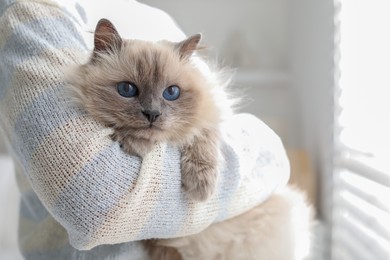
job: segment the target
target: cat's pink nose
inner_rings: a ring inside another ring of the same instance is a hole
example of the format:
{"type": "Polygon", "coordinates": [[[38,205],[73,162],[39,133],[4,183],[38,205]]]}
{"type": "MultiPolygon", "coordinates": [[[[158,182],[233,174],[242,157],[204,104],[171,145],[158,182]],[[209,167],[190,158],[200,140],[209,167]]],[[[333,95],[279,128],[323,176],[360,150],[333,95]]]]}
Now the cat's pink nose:
{"type": "Polygon", "coordinates": [[[155,122],[157,118],[161,115],[161,112],[156,110],[145,110],[141,112],[143,113],[143,115],[147,118],[150,123],[151,123],[155,122]]]}

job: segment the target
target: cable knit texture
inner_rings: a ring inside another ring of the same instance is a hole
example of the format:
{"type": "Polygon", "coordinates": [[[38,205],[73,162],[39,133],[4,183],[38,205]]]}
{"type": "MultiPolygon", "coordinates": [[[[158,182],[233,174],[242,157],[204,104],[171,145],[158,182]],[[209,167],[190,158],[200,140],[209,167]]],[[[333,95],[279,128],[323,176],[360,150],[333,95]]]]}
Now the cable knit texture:
{"type": "MultiPolygon", "coordinates": [[[[93,259],[98,255],[102,260],[105,252],[132,252],[135,260],[136,243],[123,243],[150,238],[165,238],[183,236],[199,232],[212,223],[235,216],[264,201],[278,186],[286,184],[289,174],[289,165],[280,139],[261,121],[250,115],[237,115],[226,121],[223,126],[222,156],[217,190],[211,199],[202,203],[189,202],[181,188],[180,163],[180,152],[168,144],[160,144],[149,154],[142,159],[125,154],[109,137],[111,130],[100,125],[72,105],[66,97],[62,74],[65,66],[81,62],[90,48],[85,36],[85,12],[79,4],[75,3],[74,9],[68,9],[55,2],[45,1],[7,1],[0,2],[0,125],[8,140],[16,163],[18,181],[22,194],[20,225],[20,244],[25,258],[38,259],[59,259],[63,256],[68,259],[93,259]],[[85,255],[69,246],[69,242],[75,248],[88,251],[85,255]]],[[[129,2],[129,10],[132,5],[141,5],[135,2],[129,2]]]]}

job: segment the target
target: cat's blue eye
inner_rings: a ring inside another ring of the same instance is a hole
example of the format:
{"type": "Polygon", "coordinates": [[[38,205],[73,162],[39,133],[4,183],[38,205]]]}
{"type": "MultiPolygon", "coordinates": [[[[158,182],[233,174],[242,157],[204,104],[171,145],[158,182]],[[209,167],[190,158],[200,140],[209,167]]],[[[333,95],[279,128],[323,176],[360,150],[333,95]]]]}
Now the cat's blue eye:
{"type": "Polygon", "coordinates": [[[163,93],[163,96],[166,100],[171,101],[178,99],[180,95],[180,88],[178,86],[174,85],[172,85],[165,89],[163,93]]]}
{"type": "Polygon", "coordinates": [[[120,95],[127,98],[133,97],[137,95],[138,95],[138,89],[136,85],[132,83],[128,82],[121,82],[117,83],[117,90],[120,95]]]}

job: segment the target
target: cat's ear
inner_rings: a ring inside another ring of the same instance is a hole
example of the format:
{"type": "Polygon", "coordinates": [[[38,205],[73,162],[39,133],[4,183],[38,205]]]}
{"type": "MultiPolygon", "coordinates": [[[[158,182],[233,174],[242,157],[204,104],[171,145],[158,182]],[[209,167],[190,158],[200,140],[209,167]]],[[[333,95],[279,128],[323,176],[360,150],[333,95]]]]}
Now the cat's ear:
{"type": "Polygon", "coordinates": [[[122,44],[122,39],[114,26],[109,20],[105,19],[101,19],[98,23],[95,30],[94,37],[94,56],[96,56],[98,52],[99,53],[109,52],[120,48],[122,44]]]}
{"type": "Polygon", "coordinates": [[[185,59],[190,57],[193,53],[195,51],[199,49],[199,44],[201,40],[202,36],[199,32],[198,34],[193,35],[182,41],[178,43],[177,43],[175,47],[179,54],[181,59],[185,59]]]}

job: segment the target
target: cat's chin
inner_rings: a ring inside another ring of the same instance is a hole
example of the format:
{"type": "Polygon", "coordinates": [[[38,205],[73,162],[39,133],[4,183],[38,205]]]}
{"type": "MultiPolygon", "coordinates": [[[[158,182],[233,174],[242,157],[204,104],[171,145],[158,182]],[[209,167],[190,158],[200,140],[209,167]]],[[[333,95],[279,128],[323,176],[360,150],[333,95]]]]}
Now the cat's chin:
{"type": "Polygon", "coordinates": [[[153,124],[146,126],[138,129],[134,131],[134,133],[135,137],[140,138],[152,140],[155,142],[167,141],[166,140],[166,134],[164,130],[160,127],[153,124]]]}

